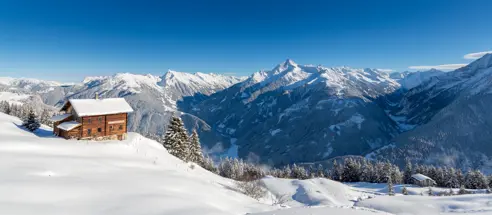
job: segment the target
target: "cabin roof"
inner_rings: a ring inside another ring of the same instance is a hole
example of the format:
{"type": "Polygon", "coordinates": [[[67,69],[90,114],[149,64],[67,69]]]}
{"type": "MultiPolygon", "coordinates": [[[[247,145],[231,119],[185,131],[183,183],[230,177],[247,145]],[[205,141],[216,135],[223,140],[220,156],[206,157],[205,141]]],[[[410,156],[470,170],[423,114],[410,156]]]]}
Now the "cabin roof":
{"type": "Polygon", "coordinates": [[[412,178],[416,180],[421,181],[429,180],[434,181],[434,180],[427,176],[422,174],[415,174],[411,176],[412,178]]]}
{"type": "Polygon", "coordinates": [[[57,115],[50,118],[50,121],[57,122],[65,119],[73,115],[69,113],[66,113],[68,114],[57,115]]]}
{"type": "Polygon", "coordinates": [[[81,125],[81,124],[75,121],[71,121],[67,122],[64,122],[57,126],[57,128],[61,129],[62,130],[69,131],[81,125]]]}
{"type": "Polygon", "coordinates": [[[109,98],[105,99],[71,99],[63,106],[62,110],[66,109],[69,103],[73,108],[79,117],[86,116],[106,115],[111,114],[128,113],[134,111],[124,98],[109,98]]]}

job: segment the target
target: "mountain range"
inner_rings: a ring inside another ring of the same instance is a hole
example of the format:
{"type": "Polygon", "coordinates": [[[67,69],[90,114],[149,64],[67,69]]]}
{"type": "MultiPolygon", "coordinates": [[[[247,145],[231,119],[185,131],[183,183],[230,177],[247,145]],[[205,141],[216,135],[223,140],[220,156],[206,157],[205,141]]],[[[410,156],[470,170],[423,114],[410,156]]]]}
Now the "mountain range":
{"type": "Polygon", "coordinates": [[[278,166],[296,162],[316,162],[347,155],[360,155],[375,159],[388,159],[401,163],[406,159],[422,163],[443,164],[461,167],[487,167],[492,150],[488,145],[491,141],[491,129],[492,117],[487,108],[491,104],[492,82],[492,55],[489,54],[463,68],[447,73],[436,70],[417,72],[390,73],[377,69],[357,69],[346,67],[325,67],[317,65],[299,65],[288,59],[269,70],[261,70],[248,77],[234,77],[215,74],[189,73],[170,71],[161,76],[126,74],[98,77],[88,77],[81,83],[67,84],[29,79],[0,78],[0,90],[33,95],[47,105],[60,106],[67,98],[94,98],[97,92],[101,97],[124,97],[136,111],[129,119],[130,129],[145,134],[163,134],[170,117],[174,114],[181,115],[188,129],[197,128],[206,152],[219,155],[236,156],[249,160],[278,166]]]}

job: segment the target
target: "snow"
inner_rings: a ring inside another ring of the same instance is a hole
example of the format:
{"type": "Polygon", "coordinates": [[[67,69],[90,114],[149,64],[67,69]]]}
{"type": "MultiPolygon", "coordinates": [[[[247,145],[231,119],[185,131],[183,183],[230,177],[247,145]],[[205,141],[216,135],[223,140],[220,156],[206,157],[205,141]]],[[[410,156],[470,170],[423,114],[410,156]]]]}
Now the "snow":
{"type": "Polygon", "coordinates": [[[381,212],[365,208],[351,207],[302,207],[300,208],[294,208],[276,211],[267,212],[252,214],[255,215],[327,215],[331,214],[338,215],[336,214],[343,215],[368,215],[389,214],[387,213],[381,212]]]}
{"type": "Polygon", "coordinates": [[[0,84],[1,84],[9,86],[20,86],[25,89],[29,89],[34,85],[54,86],[58,86],[62,85],[61,83],[53,81],[47,81],[29,78],[18,78],[4,77],[0,77],[0,84]]]}
{"type": "Polygon", "coordinates": [[[12,104],[15,104],[19,105],[23,104],[23,100],[29,99],[30,95],[18,93],[6,92],[0,92],[0,101],[6,101],[12,104]]]}
{"type": "Polygon", "coordinates": [[[108,98],[106,99],[70,99],[69,101],[79,116],[87,116],[102,115],[111,114],[126,113],[133,112],[133,110],[124,98],[108,98]]]}
{"type": "Polygon", "coordinates": [[[417,180],[419,181],[432,180],[434,179],[429,178],[429,177],[422,174],[415,174],[411,176],[412,178],[417,180]]]}
{"type": "Polygon", "coordinates": [[[492,203],[491,205],[492,197],[489,195],[475,194],[473,195],[451,196],[440,197],[434,196],[396,196],[398,197],[382,196],[377,198],[366,200],[356,203],[357,206],[371,208],[393,214],[404,215],[419,215],[423,214],[427,215],[458,214],[466,214],[483,215],[492,213],[492,203]]]}
{"type": "Polygon", "coordinates": [[[137,214],[156,215],[172,214],[177,215],[200,214],[209,215],[237,215],[271,210],[275,207],[261,203],[234,190],[234,181],[220,177],[197,166],[190,168],[191,164],[185,163],[169,154],[160,144],[135,133],[130,133],[126,141],[106,141],[98,142],[66,140],[52,136],[48,127],[44,126],[34,134],[15,126],[21,123],[20,119],[0,113],[0,191],[0,214],[36,215],[133,215],[137,214]]]}
{"type": "Polygon", "coordinates": [[[198,72],[194,74],[183,72],[178,72],[169,70],[163,78],[166,86],[177,86],[181,84],[187,85],[189,87],[193,88],[204,87],[204,86],[213,88],[222,89],[230,86],[246,79],[246,77],[240,77],[228,76],[217,74],[212,73],[208,74],[198,72]]]}
{"type": "Polygon", "coordinates": [[[69,113],[66,114],[64,114],[53,116],[50,120],[54,122],[60,121],[65,119],[73,115],[69,113]]]}
{"type": "Polygon", "coordinates": [[[282,131],[281,129],[277,129],[270,131],[270,133],[273,137],[274,136],[278,133],[282,131]]]}
{"type": "MultiPolygon", "coordinates": [[[[68,214],[75,215],[113,215],[131,215],[136,214],[157,215],[174,214],[178,215],[191,214],[238,215],[247,214],[270,215],[313,214],[340,214],[355,215],[378,214],[434,215],[443,214],[490,214],[492,210],[492,196],[483,194],[479,194],[443,197],[431,196],[420,196],[428,189],[406,184],[410,196],[400,195],[403,185],[395,185],[396,196],[387,196],[387,184],[353,183],[345,184],[322,178],[304,180],[282,179],[267,176],[261,180],[265,185],[268,195],[259,201],[254,200],[236,191],[234,181],[219,176],[180,160],[172,156],[157,142],[147,139],[136,133],[129,133],[128,139],[123,141],[103,141],[99,142],[66,140],[52,136],[51,130],[44,126],[33,134],[24,130],[18,126],[22,121],[17,118],[0,113],[0,191],[0,214],[25,215],[29,214],[46,215],[68,214]],[[281,205],[272,206],[273,200],[285,196],[286,202],[281,205]]],[[[436,192],[447,190],[443,188],[434,188],[436,192]]],[[[231,139],[231,145],[236,141],[231,139]]]]}
{"type": "Polygon", "coordinates": [[[79,122],[74,121],[70,121],[68,122],[64,122],[58,125],[57,128],[67,131],[69,131],[81,125],[79,122]]]}

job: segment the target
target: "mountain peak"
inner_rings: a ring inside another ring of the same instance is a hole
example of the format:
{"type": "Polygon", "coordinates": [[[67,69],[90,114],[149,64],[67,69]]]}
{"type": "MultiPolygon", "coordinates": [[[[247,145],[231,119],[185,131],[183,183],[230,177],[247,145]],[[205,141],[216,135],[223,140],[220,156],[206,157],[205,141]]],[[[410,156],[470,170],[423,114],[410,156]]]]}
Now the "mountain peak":
{"type": "Polygon", "coordinates": [[[286,59],[286,62],[285,60],[284,65],[288,65],[296,67],[298,65],[291,59],[286,59]]]}

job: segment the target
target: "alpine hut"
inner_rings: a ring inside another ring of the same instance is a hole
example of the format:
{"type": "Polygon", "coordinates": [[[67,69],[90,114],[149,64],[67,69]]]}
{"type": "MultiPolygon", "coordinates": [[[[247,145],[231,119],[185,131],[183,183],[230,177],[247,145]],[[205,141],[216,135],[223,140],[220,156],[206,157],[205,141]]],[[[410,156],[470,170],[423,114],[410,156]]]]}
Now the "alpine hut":
{"type": "Polygon", "coordinates": [[[127,130],[128,114],[134,111],[133,110],[124,98],[116,98],[98,99],[96,96],[96,99],[69,99],[63,106],[60,111],[65,114],[55,116],[51,118],[54,127],[53,131],[54,135],[69,139],[90,139],[97,140],[116,139],[121,140],[126,139],[128,128],[127,130]]]}

